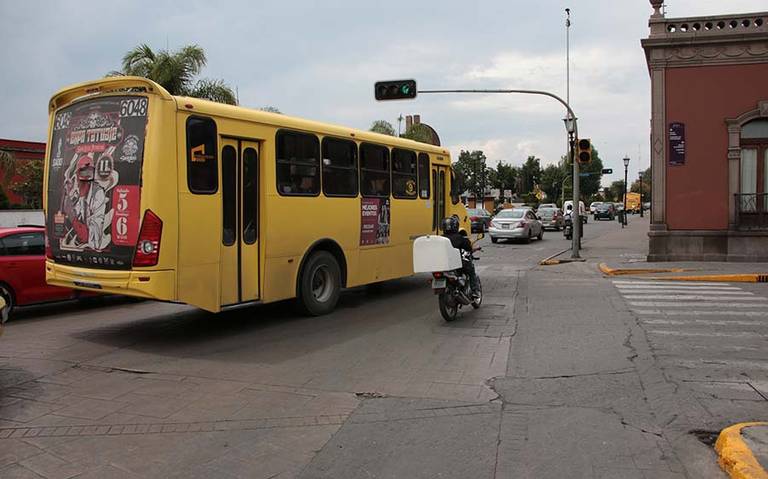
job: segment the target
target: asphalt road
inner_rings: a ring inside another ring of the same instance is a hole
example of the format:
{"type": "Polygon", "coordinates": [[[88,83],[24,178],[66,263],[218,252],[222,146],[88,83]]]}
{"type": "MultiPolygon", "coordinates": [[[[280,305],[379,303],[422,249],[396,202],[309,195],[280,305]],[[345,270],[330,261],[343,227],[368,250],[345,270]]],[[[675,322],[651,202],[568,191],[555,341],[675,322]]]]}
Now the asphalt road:
{"type": "MultiPolygon", "coordinates": [[[[731,316],[667,314],[676,299],[637,299],[629,296],[653,295],[652,284],[617,283],[598,274],[595,265],[602,253],[641,258],[645,226],[638,218],[623,232],[615,221],[587,224],[584,255],[591,261],[551,267],[538,267],[538,261],[569,246],[560,233],[546,232],[543,241],[521,244],[484,242],[478,269],[486,294],[481,310],[465,310],[457,321],[445,324],[424,275],[344,292],[335,313],[321,318],[298,317],[287,302],[213,315],[178,305],[112,299],[93,304],[69,303],[21,310],[0,340],[0,477],[195,477],[302,478],[689,477],[722,477],[708,445],[709,433],[737,420],[765,418],[767,411],[765,357],[767,313],[758,307],[740,308],[756,314],[731,316]],[[632,302],[657,302],[656,306],[633,306],[632,302]]],[[[756,286],[716,292],[767,294],[756,286]]]]}

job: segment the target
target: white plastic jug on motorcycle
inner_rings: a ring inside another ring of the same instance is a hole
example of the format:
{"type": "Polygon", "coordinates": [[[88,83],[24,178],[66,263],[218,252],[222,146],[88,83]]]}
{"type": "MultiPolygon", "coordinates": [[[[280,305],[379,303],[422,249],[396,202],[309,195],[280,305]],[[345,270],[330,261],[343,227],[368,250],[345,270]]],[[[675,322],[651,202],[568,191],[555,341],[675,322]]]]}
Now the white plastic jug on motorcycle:
{"type": "Polygon", "coordinates": [[[480,279],[475,272],[472,261],[478,259],[473,256],[473,251],[481,250],[464,237],[464,240],[471,246],[457,249],[449,237],[429,235],[417,238],[414,242],[414,272],[427,272],[432,274],[432,289],[437,296],[441,314],[446,321],[452,321],[456,319],[459,311],[463,306],[472,305],[473,308],[479,308],[482,302],[482,285],[480,279]]]}

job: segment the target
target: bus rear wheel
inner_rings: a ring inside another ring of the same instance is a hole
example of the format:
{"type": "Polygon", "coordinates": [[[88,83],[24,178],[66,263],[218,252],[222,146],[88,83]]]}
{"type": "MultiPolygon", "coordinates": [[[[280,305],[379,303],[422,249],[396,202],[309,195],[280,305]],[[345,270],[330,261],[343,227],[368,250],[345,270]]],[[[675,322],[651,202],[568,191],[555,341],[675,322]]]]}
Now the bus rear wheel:
{"type": "Polygon", "coordinates": [[[310,256],[303,268],[299,285],[299,299],[301,308],[304,313],[313,316],[318,316],[327,314],[333,311],[340,295],[341,285],[341,272],[337,261],[333,255],[326,251],[317,251],[310,256]]]}

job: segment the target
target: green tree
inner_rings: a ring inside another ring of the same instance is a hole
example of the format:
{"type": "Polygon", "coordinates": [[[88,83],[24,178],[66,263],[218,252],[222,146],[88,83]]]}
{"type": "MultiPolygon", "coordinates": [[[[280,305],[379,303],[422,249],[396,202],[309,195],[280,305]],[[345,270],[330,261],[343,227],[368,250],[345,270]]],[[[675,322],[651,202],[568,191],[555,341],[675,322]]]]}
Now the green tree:
{"type": "Polygon", "coordinates": [[[264,106],[259,109],[262,111],[279,114],[283,114],[282,113],[277,107],[271,106],[264,106]]]}
{"type": "Polygon", "coordinates": [[[43,173],[43,162],[40,160],[29,160],[21,163],[17,168],[17,174],[22,178],[11,183],[11,190],[15,193],[22,197],[27,208],[38,209],[42,207],[43,173]]]}
{"type": "Polygon", "coordinates": [[[1,184],[0,186],[0,210],[5,210],[10,208],[10,203],[9,199],[6,194],[1,184]]]}
{"type": "Polygon", "coordinates": [[[406,130],[400,137],[413,140],[419,142],[430,144],[433,142],[432,134],[429,128],[421,124],[414,124],[406,130]]]}
{"type": "Polygon", "coordinates": [[[372,124],[369,130],[370,131],[391,136],[395,136],[395,131],[391,123],[390,123],[385,120],[375,120],[372,124]]]}
{"type": "Polygon", "coordinates": [[[521,188],[518,192],[523,193],[528,193],[534,191],[534,185],[539,184],[542,172],[539,159],[534,156],[529,156],[524,164],[520,167],[521,188]]]}
{"type": "Polygon", "coordinates": [[[110,72],[107,76],[139,76],[151,79],[159,84],[173,95],[178,95],[202,98],[222,103],[237,104],[236,94],[223,80],[195,79],[207,62],[204,50],[197,45],[187,45],[176,51],[172,52],[165,50],[154,51],[146,44],[141,44],[125,54],[122,61],[122,70],[110,72]]]}
{"type": "Polygon", "coordinates": [[[459,178],[461,179],[459,187],[461,192],[468,191],[473,192],[476,197],[483,197],[485,188],[491,187],[489,169],[486,165],[486,157],[482,151],[476,150],[472,152],[461,150],[458,160],[454,164],[454,170],[459,178]]]}
{"type": "Polygon", "coordinates": [[[2,175],[0,178],[0,185],[4,185],[7,186],[10,181],[15,174],[16,166],[16,161],[15,157],[10,151],[0,150],[0,174],[2,175]]]}
{"type": "Polygon", "coordinates": [[[563,183],[568,175],[562,163],[556,165],[553,164],[549,165],[542,171],[540,185],[541,190],[545,192],[550,202],[558,202],[561,198],[563,190],[563,183]]]}
{"type": "Polygon", "coordinates": [[[493,188],[499,189],[503,195],[504,190],[511,190],[513,195],[516,191],[518,170],[509,164],[503,162],[499,162],[496,168],[490,176],[490,182],[493,188]]]}
{"type": "Polygon", "coordinates": [[[610,196],[612,201],[619,202],[623,200],[624,193],[625,189],[625,184],[623,180],[616,180],[618,181],[613,181],[608,189],[608,194],[605,195],[610,196]]]}
{"type": "Polygon", "coordinates": [[[590,175],[580,177],[580,196],[585,203],[600,191],[600,187],[602,175],[603,164],[598,151],[593,144],[592,161],[586,165],[581,165],[580,172],[583,173],[590,173],[590,175]]]}
{"type": "Polygon", "coordinates": [[[645,170],[641,173],[641,179],[635,180],[631,185],[630,190],[632,192],[640,193],[642,191],[642,195],[643,202],[650,202],[652,197],[651,192],[651,171],[650,167],[645,170]],[[641,180],[642,178],[642,190],[641,189],[641,180]]]}

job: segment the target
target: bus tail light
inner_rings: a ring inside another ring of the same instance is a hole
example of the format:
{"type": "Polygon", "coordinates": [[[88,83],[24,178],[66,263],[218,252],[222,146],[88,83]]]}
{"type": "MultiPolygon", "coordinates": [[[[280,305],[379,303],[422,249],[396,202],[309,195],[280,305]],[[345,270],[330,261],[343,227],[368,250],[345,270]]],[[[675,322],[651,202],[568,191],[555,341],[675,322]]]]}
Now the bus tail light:
{"type": "Polygon", "coordinates": [[[162,233],[162,220],[150,210],[146,210],[144,216],[138,239],[134,256],[133,265],[135,267],[155,266],[158,262],[159,256],[159,251],[162,233]]]}

